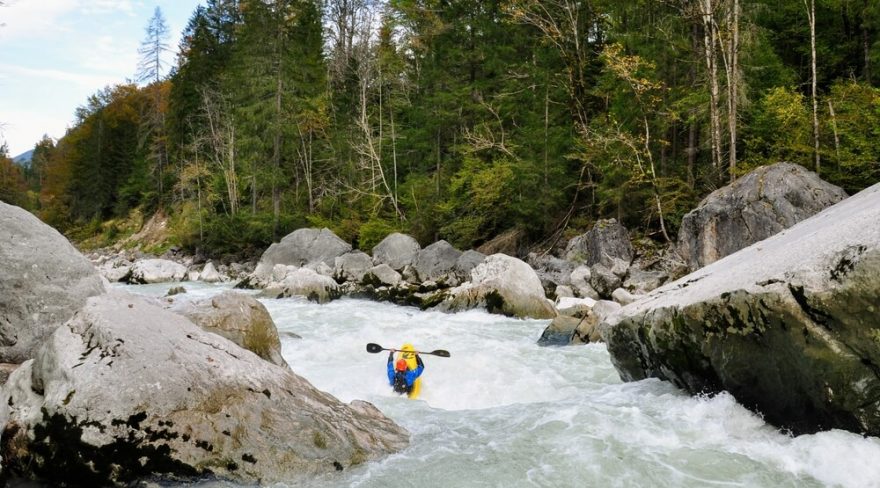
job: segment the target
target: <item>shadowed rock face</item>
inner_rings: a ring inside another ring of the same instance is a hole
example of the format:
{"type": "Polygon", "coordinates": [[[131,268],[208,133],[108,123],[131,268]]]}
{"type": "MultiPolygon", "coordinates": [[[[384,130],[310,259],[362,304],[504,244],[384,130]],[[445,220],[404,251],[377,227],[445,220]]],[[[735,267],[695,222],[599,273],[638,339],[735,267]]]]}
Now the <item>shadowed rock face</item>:
{"type": "Polygon", "coordinates": [[[88,297],[100,294],[105,291],[101,278],[89,261],[73,248],[66,238],[25,210],[0,202],[0,362],[19,363],[33,357],[37,347],[60,325],[70,318],[85,302],[88,297]]]}
{"type": "Polygon", "coordinates": [[[62,481],[87,486],[121,485],[140,478],[157,476],[184,481],[209,476],[245,484],[297,483],[321,474],[344,469],[404,448],[409,435],[365,401],[347,405],[318,390],[286,368],[275,366],[219,336],[206,332],[183,317],[120,291],[93,298],[67,323],[58,328],[38,352],[36,359],[20,366],[0,392],[0,441],[5,473],[57,483],[62,481]]]}
{"type": "Polygon", "coordinates": [[[591,266],[600,263],[610,266],[611,260],[618,259],[629,265],[633,258],[634,254],[628,230],[614,219],[599,220],[590,231],[571,240],[564,251],[564,256],[566,260],[591,266]]]}
{"type": "Polygon", "coordinates": [[[880,185],[876,185],[768,239],[751,246],[658,289],[609,318],[600,326],[614,364],[625,381],[654,377],[668,380],[693,393],[727,390],[743,404],[764,414],[767,421],[801,434],[835,427],[880,436],[880,271],[880,185]]]}
{"type": "Polygon", "coordinates": [[[679,249],[691,272],[756,242],[763,240],[840,201],[848,196],[842,189],[822,180],[814,173],[792,163],[780,163],[759,168],[709,195],[692,211],[683,218],[679,233],[679,249]]]}

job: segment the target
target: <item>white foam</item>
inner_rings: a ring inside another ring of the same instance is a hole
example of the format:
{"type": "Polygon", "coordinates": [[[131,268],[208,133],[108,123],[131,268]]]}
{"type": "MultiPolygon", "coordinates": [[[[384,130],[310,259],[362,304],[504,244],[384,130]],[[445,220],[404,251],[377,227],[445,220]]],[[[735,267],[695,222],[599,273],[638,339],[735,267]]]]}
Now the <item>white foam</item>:
{"type": "MultiPolygon", "coordinates": [[[[861,487],[880,486],[880,440],[837,431],[793,438],[780,433],[725,393],[709,398],[687,396],[670,384],[656,380],[621,383],[602,345],[555,348],[535,345],[547,321],[521,321],[474,311],[451,315],[346,298],[321,307],[301,299],[263,300],[281,330],[300,334],[302,340],[282,336],[284,356],[296,373],[346,402],[356,399],[369,400],[412,433],[411,446],[402,452],[349,471],[315,480],[313,486],[387,487],[392,486],[702,486],[861,487]],[[447,349],[451,358],[423,356],[426,366],[422,399],[412,402],[391,392],[385,376],[386,353],[370,354],[364,348],[369,341],[393,348],[410,341],[421,350],[447,349]]],[[[226,288],[194,287],[193,293],[209,294],[226,288]]],[[[160,289],[147,288],[153,294],[165,293],[160,289]]]]}

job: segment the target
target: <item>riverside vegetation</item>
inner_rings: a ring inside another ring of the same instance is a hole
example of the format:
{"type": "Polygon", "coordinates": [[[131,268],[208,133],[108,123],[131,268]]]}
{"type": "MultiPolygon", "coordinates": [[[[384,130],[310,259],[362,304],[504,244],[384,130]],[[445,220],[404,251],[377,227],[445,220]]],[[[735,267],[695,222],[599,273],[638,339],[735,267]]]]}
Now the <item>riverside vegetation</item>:
{"type": "Polygon", "coordinates": [[[601,218],[612,217],[637,233],[661,241],[675,235],[683,215],[711,190],[755,167],[783,160],[801,164],[852,194],[880,178],[879,62],[880,4],[851,0],[786,1],[744,0],[676,1],[496,0],[417,1],[209,0],[192,14],[169,75],[149,54],[169,48],[161,10],[149,21],[138,83],[101,88],[77,110],[75,123],[61,140],[40,140],[28,168],[17,168],[4,155],[0,160],[0,199],[29,209],[76,240],[102,245],[131,234],[140,218],[161,211],[168,215],[169,237],[154,250],[174,245],[211,254],[258,252],[298,227],[324,227],[366,251],[395,230],[427,243],[442,239],[463,250],[480,246],[503,234],[517,250],[563,242],[601,218]]]}

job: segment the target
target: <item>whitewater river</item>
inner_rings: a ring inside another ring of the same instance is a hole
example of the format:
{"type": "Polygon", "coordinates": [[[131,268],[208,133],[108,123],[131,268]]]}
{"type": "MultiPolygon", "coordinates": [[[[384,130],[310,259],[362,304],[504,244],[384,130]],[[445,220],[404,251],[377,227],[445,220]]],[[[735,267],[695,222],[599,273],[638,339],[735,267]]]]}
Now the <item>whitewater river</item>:
{"type": "MultiPolygon", "coordinates": [[[[782,434],[724,394],[709,398],[694,398],[657,379],[622,384],[603,345],[544,348],[535,344],[548,321],[522,321],[476,311],[446,314],[346,298],[321,306],[296,299],[264,300],[282,335],[283,355],[295,372],[345,402],[366,399],[412,433],[410,446],[401,453],[315,482],[313,486],[364,487],[673,487],[875,487],[880,486],[880,440],[838,431],[795,437],[782,434]],[[447,349],[451,358],[426,356],[422,398],[416,402],[393,394],[386,382],[386,353],[368,354],[364,348],[369,341],[393,348],[410,341],[420,350],[447,349]],[[295,333],[303,338],[295,340],[284,332],[295,333]]],[[[226,288],[185,282],[191,295],[210,296],[226,288]]],[[[125,287],[137,293],[164,295],[168,284],[125,287]]]]}

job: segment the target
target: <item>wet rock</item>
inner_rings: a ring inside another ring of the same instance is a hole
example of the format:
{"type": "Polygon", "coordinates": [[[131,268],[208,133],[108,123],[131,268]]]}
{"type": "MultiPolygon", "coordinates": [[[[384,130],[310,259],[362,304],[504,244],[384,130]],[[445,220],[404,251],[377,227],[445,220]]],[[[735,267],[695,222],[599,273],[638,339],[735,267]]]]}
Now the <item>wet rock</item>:
{"type": "Polygon", "coordinates": [[[172,286],[168,291],[165,296],[167,297],[171,297],[176,295],[188,293],[184,286],[172,286]]]}
{"type": "Polygon", "coordinates": [[[880,329],[876,320],[880,305],[880,185],[876,185],[765,240],[752,245],[658,289],[608,318],[601,328],[615,366],[625,381],[654,377],[668,380],[694,394],[727,390],[743,405],[760,412],[769,423],[800,433],[837,428],[880,436],[880,329]]]}
{"type": "Polygon", "coordinates": [[[53,486],[74,481],[83,486],[127,485],[143,479],[166,479],[190,483],[207,476],[241,484],[301,483],[387,455],[406,447],[408,434],[368,403],[357,401],[347,405],[318,390],[286,368],[277,367],[217,335],[205,332],[183,317],[119,292],[93,297],[74,319],[57,329],[33,359],[14,372],[0,393],[0,419],[4,474],[40,480],[53,486]]]}
{"type": "Polygon", "coordinates": [[[779,163],[774,165],[761,167],[707,196],[698,207],[684,216],[679,233],[679,250],[692,271],[775,234],[845,198],[846,194],[842,189],[822,180],[814,173],[798,165],[790,163],[779,163]]]}
{"type": "Polygon", "coordinates": [[[88,297],[104,293],[105,288],[101,277],[89,261],[84,257],[60,234],[23,209],[0,202],[0,362],[19,363],[33,357],[37,347],[60,325],[69,319],[85,302],[88,297]]]}
{"type": "Polygon", "coordinates": [[[386,264],[396,271],[401,271],[405,266],[413,264],[417,258],[421,247],[415,239],[410,236],[399,233],[392,233],[384,239],[372,249],[373,263],[375,265],[386,264]]]}
{"type": "Polygon", "coordinates": [[[552,318],[556,316],[556,311],[552,303],[546,298],[538,276],[530,266],[521,260],[502,254],[496,254],[489,257],[471,272],[472,281],[450,290],[438,308],[445,311],[456,311],[484,307],[491,313],[496,313],[523,318],[552,318]]]}
{"type": "Polygon", "coordinates": [[[561,315],[555,317],[544,331],[536,344],[543,346],[560,346],[569,345],[571,342],[572,335],[577,327],[584,319],[577,317],[561,315]]]}
{"type": "Polygon", "coordinates": [[[204,330],[217,334],[252,352],[271,363],[281,366],[288,366],[281,354],[281,346],[277,328],[266,307],[252,296],[232,291],[227,291],[210,298],[173,301],[167,308],[186,317],[204,330]]]}
{"type": "Polygon", "coordinates": [[[599,300],[594,304],[589,313],[584,319],[576,328],[571,337],[571,344],[582,344],[602,342],[604,341],[601,331],[601,325],[605,319],[622,308],[620,304],[611,301],[599,300]]]}

